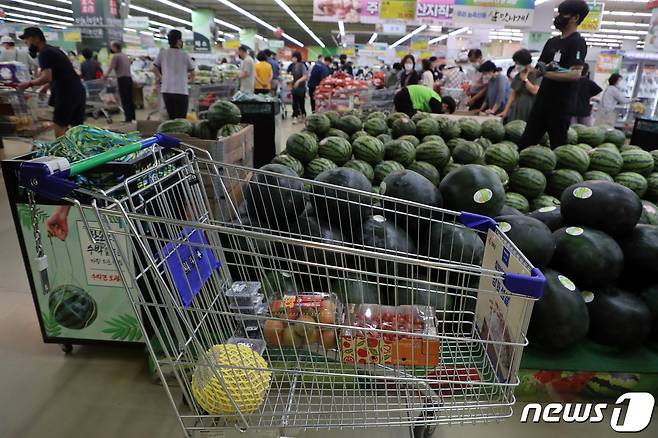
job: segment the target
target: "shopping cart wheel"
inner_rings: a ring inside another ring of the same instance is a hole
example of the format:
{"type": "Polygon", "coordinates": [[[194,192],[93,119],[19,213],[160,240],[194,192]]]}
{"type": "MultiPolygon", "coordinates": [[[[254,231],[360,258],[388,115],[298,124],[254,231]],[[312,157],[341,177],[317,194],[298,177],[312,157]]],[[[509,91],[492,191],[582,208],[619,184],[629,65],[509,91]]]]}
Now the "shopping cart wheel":
{"type": "Polygon", "coordinates": [[[431,438],[435,429],[435,428],[430,426],[424,425],[418,425],[420,426],[415,426],[413,429],[413,438],[431,438]]]}
{"type": "Polygon", "coordinates": [[[71,354],[73,350],[73,345],[68,343],[64,344],[61,344],[60,347],[62,351],[66,354],[71,354]]]}

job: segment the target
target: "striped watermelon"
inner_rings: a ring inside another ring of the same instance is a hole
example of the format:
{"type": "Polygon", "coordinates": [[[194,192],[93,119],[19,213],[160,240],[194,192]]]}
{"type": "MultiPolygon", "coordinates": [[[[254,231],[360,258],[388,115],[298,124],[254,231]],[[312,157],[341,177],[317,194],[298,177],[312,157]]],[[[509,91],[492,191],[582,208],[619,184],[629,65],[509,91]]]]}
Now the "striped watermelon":
{"type": "Polygon", "coordinates": [[[603,181],[614,182],[614,181],[613,177],[606,173],[601,171],[595,170],[586,171],[583,175],[585,181],[592,180],[599,180],[603,181]]]}
{"type": "Polygon", "coordinates": [[[589,154],[594,148],[591,146],[587,144],[583,143],[579,143],[574,146],[576,146],[580,148],[589,154]]]}
{"type": "Polygon", "coordinates": [[[468,142],[460,143],[454,150],[452,154],[453,159],[456,163],[463,164],[468,164],[481,163],[484,158],[484,149],[478,144],[474,142],[468,142]]]}
{"type": "Polygon", "coordinates": [[[429,113],[421,112],[416,112],[411,118],[413,122],[417,124],[419,121],[430,117],[430,115],[429,113]]]}
{"type": "Polygon", "coordinates": [[[363,136],[367,136],[369,135],[366,131],[362,130],[356,132],[350,136],[350,141],[353,142],[358,138],[363,136]]]}
{"type": "Polygon", "coordinates": [[[407,167],[408,169],[416,172],[425,177],[435,185],[439,184],[441,179],[439,172],[434,165],[428,162],[422,161],[415,161],[407,167]]]}
{"type": "Polygon", "coordinates": [[[438,142],[444,144],[446,143],[440,135],[429,135],[422,138],[421,143],[429,142],[431,141],[438,142]]]}
{"type": "Polygon", "coordinates": [[[229,137],[238,133],[242,130],[242,126],[239,124],[226,124],[220,128],[217,132],[217,139],[228,137],[229,137]]]}
{"type": "Polygon", "coordinates": [[[329,110],[331,111],[326,111],[321,114],[325,115],[330,121],[330,124],[331,128],[337,128],[339,124],[340,119],[340,115],[337,111],[329,110]]]}
{"type": "Polygon", "coordinates": [[[399,112],[394,112],[387,117],[387,124],[389,128],[392,128],[392,126],[395,121],[396,120],[400,118],[408,118],[407,114],[399,112]]]}
{"type": "Polygon", "coordinates": [[[653,149],[655,150],[650,151],[650,155],[651,154],[654,161],[654,169],[657,170],[658,170],[658,149],[653,149]]]}
{"type": "Polygon", "coordinates": [[[378,139],[384,144],[393,139],[391,135],[387,133],[385,134],[381,134],[376,137],[378,139]]]}
{"type": "Polygon", "coordinates": [[[481,135],[489,140],[494,143],[497,143],[503,140],[505,136],[505,129],[503,123],[499,119],[495,118],[489,118],[482,123],[481,128],[481,135]]]}
{"type": "Polygon", "coordinates": [[[639,223],[642,224],[658,225],[658,208],[655,204],[651,202],[646,200],[642,200],[643,208],[639,223]]]}
{"type": "Polygon", "coordinates": [[[530,201],[530,206],[529,210],[532,211],[538,210],[539,208],[556,206],[560,206],[560,200],[552,196],[548,195],[540,195],[530,201]]]}
{"type": "Polygon", "coordinates": [[[289,155],[297,159],[303,164],[308,163],[316,157],[318,152],[318,144],[314,138],[307,134],[303,133],[294,133],[289,136],[286,142],[286,150],[289,155]]]}
{"type": "Polygon", "coordinates": [[[97,314],[97,304],[94,298],[85,290],[77,286],[69,284],[64,284],[53,289],[48,296],[48,305],[50,314],[58,324],[69,329],[79,330],[88,327],[96,320],[97,314]]]}
{"type": "Polygon", "coordinates": [[[514,143],[519,143],[519,142],[524,131],[526,126],[526,122],[522,120],[516,120],[509,122],[504,126],[505,130],[505,138],[510,141],[514,143]]]}
{"type": "Polygon", "coordinates": [[[481,136],[481,128],[480,123],[473,119],[469,118],[461,118],[459,120],[461,135],[461,137],[470,140],[474,140],[481,136]]]}
{"type": "Polygon", "coordinates": [[[319,136],[324,136],[331,127],[331,122],[329,118],[325,115],[321,113],[313,113],[306,118],[306,129],[317,134],[319,136]]]}
{"type": "Polygon", "coordinates": [[[457,146],[461,144],[465,144],[469,143],[469,141],[465,139],[461,138],[454,138],[447,141],[446,144],[452,153],[457,146]]]}
{"type": "Polygon", "coordinates": [[[647,190],[645,195],[647,199],[653,202],[658,202],[658,172],[652,172],[647,178],[647,190]]]}
{"type": "Polygon", "coordinates": [[[496,165],[508,171],[513,170],[517,165],[519,161],[519,153],[508,145],[503,143],[496,143],[487,149],[485,153],[485,160],[487,164],[496,165]]]}
{"type": "Polygon", "coordinates": [[[648,182],[646,178],[638,173],[634,172],[621,172],[613,178],[615,182],[624,186],[632,190],[641,198],[644,196],[647,191],[648,187],[648,182]]]}
{"type": "Polygon", "coordinates": [[[579,183],[584,181],[582,175],[577,171],[570,169],[558,169],[550,174],[547,180],[546,192],[550,195],[559,198],[564,190],[571,185],[579,183]]]}
{"type": "Polygon", "coordinates": [[[514,151],[519,152],[518,147],[516,144],[510,141],[506,140],[503,141],[498,143],[498,144],[502,144],[506,145],[514,150],[514,151]]]}
{"type": "Polygon", "coordinates": [[[416,123],[416,135],[420,138],[430,135],[438,135],[439,131],[439,125],[438,121],[431,117],[428,117],[421,120],[416,123]]]}
{"type": "Polygon", "coordinates": [[[330,128],[327,132],[324,138],[329,137],[339,137],[343,138],[347,140],[350,140],[350,136],[345,132],[335,128],[330,128]]]}
{"type": "Polygon", "coordinates": [[[485,167],[487,167],[496,173],[499,177],[504,188],[507,188],[509,183],[509,176],[507,172],[502,168],[496,165],[488,165],[485,167]]]}
{"type": "Polygon", "coordinates": [[[457,170],[463,166],[464,165],[452,162],[449,162],[440,172],[442,176],[442,180],[450,173],[456,170],[457,170]]]}
{"type": "Polygon", "coordinates": [[[327,137],[320,141],[318,149],[318,155],[323,158],[326,158],[341,166],[351,159],[352,155],[352,147],[349,141],[340,137],[327,137]]]}
{"type": "Polygon", "coordinates": [[[374,180],[375,184],[379,185],[383,181],[385,177],[391,173],[401,171],[405,169],[403,165],[395,161],[383,161],[375,166],[374,171],[374,180]]]}
{"type": "Polygon", "coordinates": [[[304,172],[304,166],[301,161],[292,156],[288,154],[281,154],[274,157],[272,163],[284,165],[292,170],[299,176],[303,176],[304,172]]]}
{"type": "Polygon", "coordinates": [[[414,145],[406,140],[392,140],[384,145],[385,151],[385,156],[386,160],[391,160],[396,161],[404,166],[411,164],[416,158],[414,145]]]}
{"type": "Polygon", "coordinates": [[[578,133],[571,127],[569,127],[567,133],[567,144],[577,144],[578,142],[578,133]]]}
{"type": "Polygon", "coordinates": [[[529,202],[526,197],[518,193],[510,192],[505,193],[505,205],[515,209],[523,213],[528,213],[529,209],[529,202]]]}
{"type": "Polygon", "coordinates": [[[226,124],[239,124],[241,121],[241,112],[238,106],[231,102],[226,100],[219,100],[210,105],[207,111],[207,119],[213,128],[218,130],[226,124]]]}
{"type": "Polygon", "coordinates": [[[510,174],[510,180],[509,185],[511,190],[525,196],[526,198],[531,199],[540,195],[546,190],[547,180],[543,173],[535,169],[522,167],[510,174]]]}
{"type": "Polygon", "coordinates": [[[578,134],[578,143],[585,143],[591,146],[596,146],[605,142],[605,131],[599,127],[586,127],[580,130],[578,134]]]}
{"type": "Polygon", "coordinates": [[[373,118],[379,118],[384,120],[385,122],[386,120],[387,114],[381,111],[373,111],[367,115],[367,120],[369,120],[373,118]]]}
{"type": "Polygon", "coordinates": [[[557,158],[557,169],[571,169],[583,173],[588,169],[590,162],[587,152],[575,145],[564,145],[555,149],[554,152],[557,158]]]}
{"type": "Polygon", "coordinates": [[[393,122],[391,129],[393,138],[395,139],[404,135],[415,135],[416,131],[416,127],[414,122],[408,117],[399,118],[393,122]]]}
{"type": "Polygon", "coordinates": [[[620,147],[625,143],[626,137],[624,132],[620,130],[616,129],[612,129],[606,131],[604,135],[604,141],[614,144],[618,147],[620,147]]]}
{"type": "Polygon", "coordinates": [[[647,151],[640,149],[630,149],[620,153],[623,160],[623,165],[622,170],[626,172],[636,172],[645,176],[649,175],[654,170],[654,160],[652,155],[647,151]]]}
{"type": "Polygon", "coordinates": [[[416,147],[416,160],[428,162],[433,165],[438,169],[443,168],[448,162],[450,158],[450,150],[441,139],[441,142],[435,141],[424,142],[416,147]]]}
{"type": "Polygon", "coordinates": [[[420,140],[415,136],[411,135],[404,135],[402,136],[397,138],[397,140],[403,140],[411,143],[414,147],[414,148],[418,146],[420,144],[420,140]]]}
{"type": "Polygon", "coordinates": [[[334,169],[338,167],[334,162],[325,158],[317,158],[306,164],[305,169],[304,177],[311,180],[315,179],[318,175],[327,170],[334,169]]]}
{"type": "Polygon", "coordinates": [[[448,140],[459,137],[461,133],[461,129],[459,123],[455,121],[450,119],[443,118],[439,119],[440,131],[440,135],[444,140],[448,140]]]}
{"type": "Polygon", "coordinates": [[[475,140],[475,143],[479,144],[485,151],[494,144],[488,139],[484,137],[479,137],[479,138],[475,140]]]}
{"type": "Polygon", "coordinates": [[[354,115],[348,114],[341,117],[338,123],[337,127],[351,136],[351,135],[360,130],[361,130],[363,125],[361,119],[354,115]]]}
{"type": "Polygon", "coordinates": [[[637,149],[641,149],[640,147],[635,145],[632,145],[628,144],[630,145],[625,145],[619,148],[619,151],[622,152],[629,150],[637,149]]]}
{"type": "Polygon", "coordinates": [[[596,149],[608,149],[613,150],[619,152],[619,148],[615,145],[612,143],[606,142],[596,147],[596,149]]]}
{"type": "Polygon", "coordinates": [[[531,146],[521,151],[519,155],[519,165],[523,167],[533,168],[544,173],[549,173],[555,169],[557,162],[557,158],[553,150],[547,147],[537,145],[535,146],[531,146]]]}
{"type": "Polygon", "coordinates": [[[314,132],[305,129],[299,132],[302,133],[312,137],[316,142],[320,140],[321,138],[314,132]]]}
{"type": "Polygon", "coordinates": [[[364,123],[363,129],[371,136],[375,137],[381,134],[386,134],[388,131],[388,126],[386,122],[385,118],[371,117],[364,123]]]}
{"type": "Polygon", "coordinates": [[[361,173],[371,182],[373,181],[374,177],[374,170],[372,166],[368,162],[358,159],[354,159],[347,162],[343,167],[350,168],[355,170],[361,173]]]}
{"type": "Polygon", "coordinates": [[[594,171],[600,171],[613,176],[617,174],[621,171],[623,164],[623,159],[621,154],[617,150],[616,146],[613,145],[613,148],[603,147],[599,146],[592,151],[589,156],[590,162],[589,170],[594,171]]]}
{"type": "Polygon", "coordinates": [[[384,145],[379,139],[369,136],[364,136],[355,140],[352,145],[352,150],[356,159],[364,161],[372,165],[375,165],[384,159],[385,150],[384,145]]]}

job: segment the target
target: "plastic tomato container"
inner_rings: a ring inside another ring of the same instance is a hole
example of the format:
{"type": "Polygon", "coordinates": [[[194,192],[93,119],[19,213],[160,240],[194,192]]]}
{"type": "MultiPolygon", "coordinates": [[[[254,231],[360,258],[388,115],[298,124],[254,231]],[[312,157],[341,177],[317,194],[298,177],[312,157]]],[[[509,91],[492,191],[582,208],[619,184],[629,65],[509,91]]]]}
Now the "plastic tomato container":
{"type": "Polygon", "coordinates": [[[370,364],[396,364],[400,365],[433,367],[439,363],[440,353],[440,343],[438,338],[429,337],[437,335],[434,308],[429,306],[404,305],[395,307],[372,304],[351,305],[346,313],[346,322],[351,328],[343,330],[340,339],[340,349],[343,362],[347,363],[370,364]]]}

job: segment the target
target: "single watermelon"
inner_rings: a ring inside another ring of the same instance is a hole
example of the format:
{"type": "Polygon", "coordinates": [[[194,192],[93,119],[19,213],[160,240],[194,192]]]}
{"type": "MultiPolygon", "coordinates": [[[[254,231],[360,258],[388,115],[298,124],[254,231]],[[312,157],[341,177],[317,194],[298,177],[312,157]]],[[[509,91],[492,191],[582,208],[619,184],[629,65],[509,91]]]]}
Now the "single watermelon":
{"type": "Polygon", "coordinates": [[[374,169],[375,177],[374,181],[376,185],[380,186],[379,185],[385,178],[389,174],[393,172],[399,171],[403,171],[405,169],[404,166],[396,161],[389,160],[385,160],[377,164],[374,169]]]}
{"type": "Polygon", "coordinates": [[[407,167],[408,169],[418,173],[423,176],[431,182],[437,187],[440,182],[441,178],[439,172],[434,165],[424,161],[415,161],[407,167]]]}
{"type": "Polygon", "coordinates": [[[546,192],[550,195],[559,198],[567,187],[584,181],[584,179],[580,173],[571,169],[558,169],[550,174],[547,179],[546,192]]]}
{"type": "Polygon", "coordinates": [[[370,136],[369,135],[366,131],[362,130],[356,132],[350,136],[350,141],[353,142],[360,137],[366,136],[370,136]]]}
{"type": "Polygon", "coordinates": [[[655,275],[656,263],[658,260],[658,226],[652,225],[637,225],[628,235],[618,239],[624,254],[624,259],[626,264],[633,267],[634,271],[639,273],[646,277],[655,275]]]}
{"type": "Polygon", "coordinates": [[[382,134],[386,134],[388,131],[388,127],[385,119],[377,117],[374,118],[369,118],[364,124],[363,129],[370,135],[374,137],[382,134]]]}
{"type": "Polygon", "coordinates": [[[220,100],[215,102],[208,108],[207,117],[213,128],[218,129],[227,124],[239,124],[241,121],[241,112],[238,106],[229,101],[224,100],[220,100]]]}
{"type": "Polygon", "coordinates": [[[618,147],[621,147],[625,143],[626,137],[624,132],[620,130],[616,129],[606,130],[604,136],[604,141],[610,143],[614,144],[618,147]]]}
{"type": "Polygon", "coordinates": [[[384,159],[385,151],[384,144],[377,138],[369,136],[364,136],[355,140],[352,144],[352,150],[356,159],[362,160],[372,165],[375,165],[384,159]]]}
{"type": "Polygon", "coordinates": [[[560,228],[564,227],[564,222],[561,214],[559,205],[557,206],[548,206],[542,207],[531,212],[528,216],[539,220],[545,224],[551,231],[555,231],[560,228]]]}
{"type": "Polygon", "coordinates": [[[376,137],[379,140],[384,144],[387,142],[392,140],[393,139],[391,135],[387,133],[383,134],[381,134],[376,137]]]}
{"type": "Polygon", "coordinates": [[[503,140],[505,136],[505,127],[499,119],[495,118],[491,118],[484,121],[481,126],[481,132],[482,136],[488,139],[493,143],[497,143],[503,140]]]}
{"type": "Polygon", "coordinates": [[[621,349],[629,349],[640,345],[649,337],[652,327],[651,311],[645,302],[640,298],[624,290],[615,287],[611,287],[592,294],[591,300],[587,305],[590,317],[590,326],[589,337],[596,342],[621,349]]]}
{"type": "Polygon", "coordinates": [[[450,151],[446,144],[442,141],[437,141],[432,141],[424,142],[418,145],[415,150],[415,156],[416,160],[428,162],[433,165],[438,169],[442,168],[447,164],[450,159],[450,151]]]}
{"type": "Polygon", "coordinates": [[[580,173],[584,173],[589,168],[590,162],[589,156],[587,152],[575,145],[566,145],[558,147],[554,151],[557,160],[557,169],[570,169],[578,171],[580,173]]]}
{"type": "Polygon", "coordinates": [[[498,224],[498,226],[515,245],[534,267],[542,268],[548,265],[552,259],[555,248],[555,241],[551,231],[545,224],[537,219],[527,216],[500,216],[495,219],[498,224]]]}
{"type": "Polygon", "coordinates": [[[591,146],[596,146],[605,142],[605,131],[599,127],[586,127],[581,130],[578,135],[578,141],[581,143],[585,143],[591,146]]]}
{"type": "Polygon", "coordinates": [[[81,288],[70,284],[61,285],[50,291],[48,298],[48,304],[50,313],[57,323],[65,328],[77,330],[83,329],[91,325],[95,320],[97,316],[97,304],[93,297],[87,292],[81,288]]]}
{"type": "Polygon", "coordinates": [[[372,166],[367,162],[362,160],[354,159],[347,162],[343,167],[350,168],[355,170],[363,174],[371,183],[374,179],[374,170],[372,166]]]}
{"type": "Polygon", "coordinates": [[[642,213],[640,219],[638,223],[641,224],[658,225],[658,206],[651,202],[646,200],[642,200],[642,204],[643,208],[642,213]]]}
{"type": "Polygon", "coordinates": [[[290,177],[297,177],[297,173],[288,167],[278,164],[267,164],[259,169],[276,174],[272,175],[260,172],[255,172],[245,190],[245,201],[247,209],[251,217],[257,218],[259,222],[272,229],[286,229],[291,219],[300,215],[305,207],[302,181],[290,177]]]}
{"type": "Polygon", "coordinates": [[[327,170],[334,169],[338,167],[334,162],[325,158],[316,158],[311,161],[305,166],[305,171],[304,176],[308,179],[314,180],[318,175],[327,170]]]}
{"type": "Polygon", "coordinates": [[[522,120],[516,120],[509,122],[504,126],[505,130],[505,138],[510,141],[514,143],[519,143],[519,142],[524,131],[526,126],[526,122],[522,120]]]}
{"type": "Polygon", "coordinates": [[[431,227],[430,238],[419,241],[419,254],[438,260],[448,261],[467,264],[481,266],[484,253],[484,244],[477,232],[466,227],[445,222],[434,222],[431,227]]]}
{"type": "Polygon", "coordinates": [[[335,128],[330,128],[327,132],[323,138],[334,136],[343,138],[347,140],[350,140],[350,136],[345,132],[339,129],[335,128]]]}
{"type": "Polygon", "coordinates": [[[415,147],[413,148],[417,147],[420,143],[420,141],[417,137],[413,135],[404,135],[399,137],[396,139],[406,141],[410,143],[415,147]]]}
{"type": "Polygon", "coordinates": [[[589,170],[604,172],[610,176],[614,176],[620,172],[624,164],[623,158],[616,148],[609,148],[597,147],[589,154],[590,162],[589,170]]]}
{"type": "Polygon", "coordinates": [[[352,146],[350,142],[340,137],[327,137],[319,142],[318,149],[318,154],[321,158],[325,158],[335,163],[339,166],[341,166],[351,159],[352,155],[352,146]]]}
{"type": "Polygon", "coordinates": [[[530,146],[519,153],[519,165],[522,167],[532,168],[544,173],[550,173],[555,169],[557,162],[557,158],[553,150],[547,147],[537,145],[535,146],[530,146]]]}
{"type": "Polygon", "coordinates": [[[481,136],[481,128],[480,123],[473,119],[467,118],[461,118],[459,120],[461,135],[464,138],[468,140],[474,140],[481,136]]]}
{"type": "Polygon", "coordinates": [[[510,189],[525,196],[529,199],[531,199],[541,195],[546,190],[547,180],[543,173],[535,169],[521,167],[510,174],[510,181],[509,183],[510,189]]]}
{"type": "MultiPolygon", "coordinates": [[[[366,247],[380,253],[385,253],[394,254],[400,256],[409,256],[416,253],[416,248],[414,243],[403,229],[395,226],[393,222],[380,215],[375,215],[366,219],[361,226],[361,243],[366,247]]],[[[382,258],[368,257],[365,261],[365,265],[370,272],[381,275],[410,276],[413,272],[412,266],[405,264],[387,261],[382,258]]]]}
{"type": "Polygon", "coordinates": [[[242,126],[238,124],[226,124],[220,128],[217,133],[217,137],[218,139],[224,137],[229,137],[240,132],[242,130],[242,126]]]}
{"type": "Polygon", "coordinates": [[[293,170],[299,177],[303,176],[305,171],[304,166],[300,161],[290,155],[286,154],[281,154],[274,157],[271,163],[283,165],[293,170]]]}
{"type": "Polygon", "coordinates": [[[316,140],[307,134],[301,133],[293,133],[288,138],[286,142],[286,152],[291,156],[295,158],[304,164],[305,164],[317,157],[318,145],[316,140]]]}
{"type": "Polygon", "coordinates": [[[310,131],[315,133],[319,136],[324,136],[331,127],[331,122],[329,118],[325,115],[321,113],[316,113],[309,115],[306,119],[306,128],[310,131]]]}
{"type": "Polygon", "coordinates": [[[530,211],[534,211],[543,207],[558,206],[560,205],[560,200],[552,196],[548,195],[541,195],[537,197],[530,200],[530,211]]]}
{"type": "Polygon", "coordinates": [[[484,149],[478,144],[474,142],[464,142],[455,147],[452,153],[453,160],[457,163],[462,164],[484,164],[484,155],[485,157],[484,149]]]}
{"type": "Polygon", "coordinates": [[[583,177],[585,181],[596,180],[601,181],[614,182],[614,181],[613,177],[606,173],[601,171],[593,170],[591,170],[584,173],[583,177]]]}
{"type": "Polygon", "coordinates": [[[627,172],[635,172],[647,177],[654,169],[654,160],[652,155],[647,151],[640,149],[630,149],[620,153],[623,160],[623,164],[622,171],[627,172]]]}
{"type": "Polygon", "coordinates": [[[411,119],[407,118],[399,118],[393,122],[392,128],[392,134],[393,138],[397,138],[406,135],[415,135],[416,131],[416,127],[414,123],[411,119]]]}
{"type": "Polygon", "coordinates": [[[639,174],[635,172],[621,172],[614,177],[614,181],[619,184],[624,186],[630,189],[638,195],[638,197],[643,198],[648,189],[648,182],[646,178],[639,174]]]}
{"type": "Polygon", "coordinates": [[[200,120],[195,124],[194,129],[194,136],[200,139],[209,140],[215,140],[217,137],[217,130],[213,128],[208,120],[200,120]]]}
{"type": "Polygon", "coordinates": [[[356,116],[348,114],[341,117],[338,122],[337,128],[343,131],[351,136],[351,135],[360,130],[361,130],[363,125],[361,120],[356,116]]]}
{"type": "Polygon", "coordinates": [[[658,202],[658,172],[653,172],[646,178],[647,184],[647,188],[645,192],[645,198],[653,202],[658,202]]]}
{"type": "Polygon", "coordinates": [[[488,148],[485,153],[485,160],[487,164],[499,166],[508,172],[514,169],[517,165],[519,161],[519,154],[516,150],[505,143],[497,143],[488,148]]]}
{"type": "Polygon", "coordinates": [[[439,135],[439,125],[438,121],[430,117],[428,117],[421,120],[416,123],[416,134],[419,138],[423,138],[430,135],[439,135]]]}
{"type": "Polygon", "coordinates": [[[504,188],[497,174],[487,167],[474,164],[468,164],[446,175],[439,186],[446,207],[458,212],[465,211],[492,217],[496,217],[504,204],[505,198],[504,188]]]}
{"type": "Polygon", "coordinates": [[[507,172],[502,168],[496,165],[487,165],[486,167],[490,169],[495,172],[498,176],[504,188],[507,188],[509,183],[509,176],[507,172]]]}
{"type": "Polygon", "coordinates": [[[194,134],[194,126],[189,120],[182,118],[167,120],[159,124],[157,128],[157,132],[167,134],[183,134],[190,135],[194,134]]]}
{"type": "MultiPolygon", "coordinates": [[[[527,198],[520,194],[512,192],[507,192],[505,195],[505,205],[514,209],[522,213],[527,213],[530,207],[527,198]]],[[[501,215],[504,215],[506,213],[501,212],[501,215]]]]}
{"type": "Polygon", "coordinates": [[[338,128],[339,123],[340,119],[340,115],[337,111],[329,110],[331,111],[326,111],[322,113],[330,120],[330,124],[331,128],[338,128]]]}
{"type": "Polygon", "coordinates": [[[438,119],[440,127],[440,135],[444,140],[448,140],[459,137],[461,133],[460,125],[457,121],[449,119],[438,119]]]}
{"type": "Polygon", "coordinates": [[[384,145],[385,151],[385,158],[388,160],[396,161],[404,166],[411,164],[415,160],[416,156],[415,154],[416,150],[412,143],[398,139],[389,142],[384,145]]]}

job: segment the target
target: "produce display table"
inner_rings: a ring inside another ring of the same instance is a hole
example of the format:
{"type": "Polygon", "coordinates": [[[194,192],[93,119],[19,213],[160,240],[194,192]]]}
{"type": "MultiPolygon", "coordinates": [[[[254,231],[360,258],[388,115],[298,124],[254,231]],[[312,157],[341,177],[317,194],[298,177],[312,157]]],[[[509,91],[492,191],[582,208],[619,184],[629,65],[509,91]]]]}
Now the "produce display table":
{"type": "Polygon", "coordinates": [[[279,102],[234,101],[233,103],[239,107],[242,115],[240,123],[253,125],[254,135],[254,156],[253,163],[254,167],[258,168],[266,164],[270,163],[276,154],[280,144],[280,137],[279,133],[282,119],[279,102]]]}
{"type": "Polygon", "coordinates": [[[627,391],[642,391],[658,395],[658,346],[641,346],[636,349],[619,352],[608,347],[587,340],[564,352],[542,352],[529,346],[525,351],[522,358],[519,376],[521,381],[516,393],[519,400],[534,401],[562,400],[608,398],[616,398],[627,391]]]}

